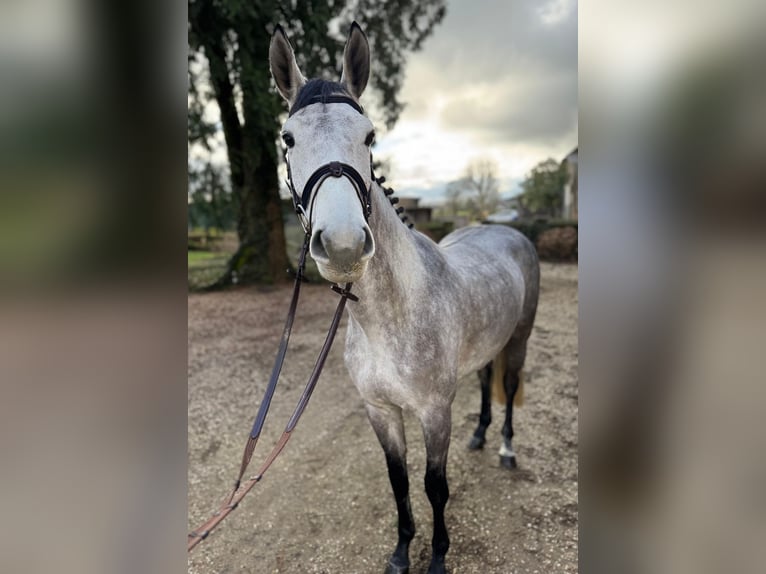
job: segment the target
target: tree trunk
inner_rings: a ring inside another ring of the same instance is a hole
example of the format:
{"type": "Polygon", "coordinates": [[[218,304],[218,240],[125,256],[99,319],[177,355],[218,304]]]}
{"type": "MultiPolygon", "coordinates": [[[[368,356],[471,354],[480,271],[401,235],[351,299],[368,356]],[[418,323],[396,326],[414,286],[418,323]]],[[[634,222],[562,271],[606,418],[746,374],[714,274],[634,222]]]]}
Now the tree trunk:
{"type": "Polygon", "coordinates": [[[222,34],[209,34],[204,37],[205,52],[209,63],[210,77],[220,111],[230,166],[232,189],[239,199],[238,231],[239,247],[230,260],[224,275],[209,288],[213,289],[234,283],[277,283],[287,279],[288,261],[279,193],[277,154],[275,141],[278,129],[276,117],[280,108],[276,96],[269,91],[269,72],[264,62],[268,61],[268,37],[252,39],[241,35],[242,48],[240,58],[247,72],[241,73],[244,122],[240,122],[235,100],[234,90],[222,34]],[[250,51],[263,57],[253,59],[250,51]]]}
{"type": "Polygon", "coordinates": [[[238,226],[239,248],[230,261],[227,282],[244,283],[275,283],[289,279],[286,273],[289,263],[286,253],[286,245],[277,174],[276,154],[262,153],[258,167],[246,170],[244,184],[240,191],[240,208],[238,226]]]}

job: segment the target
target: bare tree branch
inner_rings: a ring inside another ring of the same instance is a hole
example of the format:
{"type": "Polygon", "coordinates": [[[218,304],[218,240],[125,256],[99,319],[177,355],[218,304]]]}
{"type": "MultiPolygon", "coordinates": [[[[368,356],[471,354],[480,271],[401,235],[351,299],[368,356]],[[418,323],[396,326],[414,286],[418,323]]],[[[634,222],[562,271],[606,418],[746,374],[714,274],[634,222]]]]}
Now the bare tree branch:
{"type": "Polygon", "coordinates": [[[449,184],[447,188],[447,209],[453,209],[455,214],[459,209],[469,209],[472,219],[483,220],[497,209],[500,203],[499,188],[499,182],[496,175],[498,166],[490,159],[480,159],[472,162],[468,165],[462,178],[449,184]]]}

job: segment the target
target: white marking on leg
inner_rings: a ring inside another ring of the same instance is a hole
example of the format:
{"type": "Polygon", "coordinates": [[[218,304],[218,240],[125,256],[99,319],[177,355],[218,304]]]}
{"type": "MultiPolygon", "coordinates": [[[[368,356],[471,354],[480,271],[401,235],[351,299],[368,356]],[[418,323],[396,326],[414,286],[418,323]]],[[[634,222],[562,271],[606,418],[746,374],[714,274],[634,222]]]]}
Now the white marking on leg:
{"type": "Polygon", "coordinates": [[[511,457],[515,458],[515,453],[511,448],[507,447],[505,443],[503,443],[500,448],[499,451],[499,455],[505,457],[511,457]]]}

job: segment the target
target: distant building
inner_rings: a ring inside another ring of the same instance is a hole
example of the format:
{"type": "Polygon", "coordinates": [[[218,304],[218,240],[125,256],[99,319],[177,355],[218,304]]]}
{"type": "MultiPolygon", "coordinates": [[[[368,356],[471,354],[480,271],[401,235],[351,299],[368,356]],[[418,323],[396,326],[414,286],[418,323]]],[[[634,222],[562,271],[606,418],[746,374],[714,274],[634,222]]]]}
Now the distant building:
{"type": "Polygon", "coordinates": [[[432,217],[432,207],[419,207],[419,198],[409,197],[399,197],[399,201],[398,206],[404,207],[405,213],[408,217],[409,221],[417,225],[430,222],[432,217]]]}
{"type": "Polygon", "coordinates": [[[453,229],[458,229],[469,225],[470,221],[469,217],[464,215],[451,215],[449,216],[441,216],[437,219],[440,221],[451,225],[453,229]]]}
{"type": "Polygon", "coordinates": [[[566,156],[562,162],[566,167],[568,177],[564,187],[564,192],[563,211],[562,216],[566,219],[578,219],[578,147],[577,147],[566,156]]]}

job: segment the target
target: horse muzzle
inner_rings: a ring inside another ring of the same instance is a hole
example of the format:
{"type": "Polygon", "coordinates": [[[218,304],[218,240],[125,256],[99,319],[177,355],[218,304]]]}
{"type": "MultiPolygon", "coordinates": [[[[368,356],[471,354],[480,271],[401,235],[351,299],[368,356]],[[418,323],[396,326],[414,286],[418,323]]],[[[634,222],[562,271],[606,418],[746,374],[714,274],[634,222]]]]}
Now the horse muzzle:
{"type": "Polygon", "coordinates": [[[366,222],[363,226],[339,225],[317,229],[313,232],[310,244],[310,254],[317,264],[320,274],[326,279],[335,283],[354,282],[360,279],[365,271],[368,262],[375,252],[375,243],[371,232],[366,222]]]}

